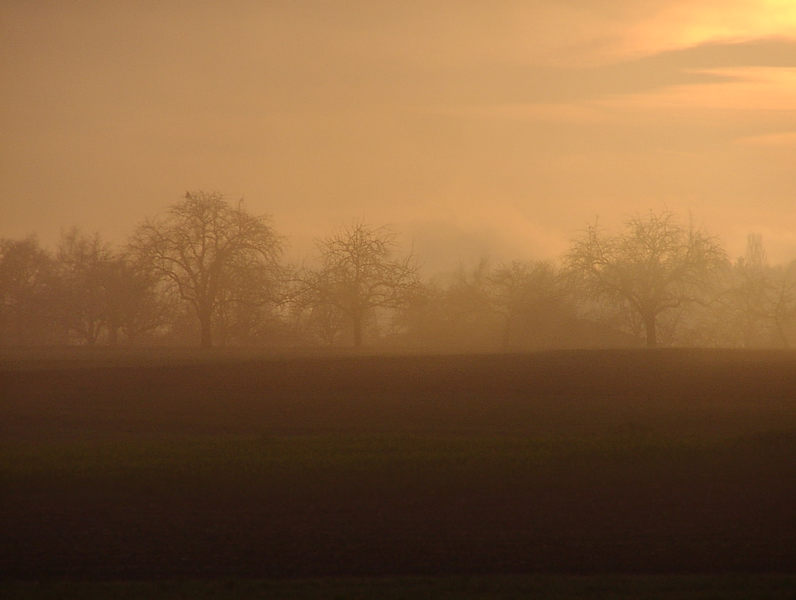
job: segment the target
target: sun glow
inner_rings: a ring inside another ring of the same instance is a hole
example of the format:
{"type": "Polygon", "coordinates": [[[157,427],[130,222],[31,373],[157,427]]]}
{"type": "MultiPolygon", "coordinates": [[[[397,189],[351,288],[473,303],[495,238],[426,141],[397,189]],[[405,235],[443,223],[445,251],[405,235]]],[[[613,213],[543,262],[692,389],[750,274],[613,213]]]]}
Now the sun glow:
{"type": "Polygon", "coordinates": [[[692,46],[722,40],[740,40],[779,37],[796,37],[796,3],[792,0],[704,0],[686,3],[673,3],[649,19],[638,24],[632,36],[635,51],[644,53],[692,46]]]}
{"type": "Polygon", "coordinates": [[[765,0],[755,3],[744,3],[737,7],[711,6],[704,12],[695,14],[694,20],[686,24],[679,33],[681,43],[691,45],[715,39],[785,36],[796,33],[796,5],[790,0],[765,0]]]}

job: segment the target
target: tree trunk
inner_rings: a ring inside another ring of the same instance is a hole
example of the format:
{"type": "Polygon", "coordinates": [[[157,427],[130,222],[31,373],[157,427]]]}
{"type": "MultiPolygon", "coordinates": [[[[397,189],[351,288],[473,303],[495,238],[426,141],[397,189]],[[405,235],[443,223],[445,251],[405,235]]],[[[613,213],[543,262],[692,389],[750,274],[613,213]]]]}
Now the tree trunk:
{"type": "Polygon", "coordinates": [[[509,350],[510,346],[512,325],[510,316],[506,316],[504,323],[502,339],[502,349],[505,353],[509,350]]]}
{"type": "Polygon", "coordinates": [[[208,348],[212,347],[212,325],[211,312],[208,310],[200,310],[198,315],[200,324],[200,348],[208,348]]]}
{"type": "Polygon", "coordinates": [[[209,323],[202,322],[200,325],[201,329],[200,348],[212,348],[212,336],[210,327],[209,323]]]}
{"type": "Polygon", "coordinates": [[[648,348],[657,347],[656,321],[656,315],[644,315],[644,321],[646,333],[646,345],[648,348]]]}
{"type": "Polygon", "coordinates": [[[778,338],[782,348],[789,349],[790,347],[789,340],[782,323],[779,318],[775,318],[775,327],[778,338]]]}
{"type": "Polygon", "coordinates": [[[364,322],[363,314],[359,311],[355,311],[352,315],[353,341],[354,347],[359,348],[362,346],[363,336],[363,320],[364,322]]]}

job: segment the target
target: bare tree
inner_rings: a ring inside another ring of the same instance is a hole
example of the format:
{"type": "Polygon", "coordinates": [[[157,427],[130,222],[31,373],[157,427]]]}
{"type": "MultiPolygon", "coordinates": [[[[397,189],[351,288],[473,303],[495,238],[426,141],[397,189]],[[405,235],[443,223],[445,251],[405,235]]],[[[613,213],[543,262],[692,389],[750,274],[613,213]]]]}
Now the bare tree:
{"type": "Polygon", "coordinates": [[[716,311],[721,317],[722,323],[726,329],[730,329],[740,338],[737,342],[747,347],[777,345],[788,347],[788,330],[796,318],[796,264],[776,266],[769,266],[761,235],[749,234],[745,255],[737,260],[727,272],[725,285],[716,303],[716,311]]]}
{"type": "Polygon", "coordinates": [[[56,254],[59,277],[60,290],[59,299],[64,321],[70,331],[80,342],[92,345],[97,343],[108,325],[107,271],[112,260],[112,251],[109,244],[103,240],[98,233],[86,234],[75,227],[62,233],[56,254]]]}
{"type": "Polygon", "coordinates": [[[61,342],[65,340],[58,316],[58,307],[55,295],[57,285],[57,276],[55,262],[50,254],[40,246],[36,238],[32,236],[21,240],[0,239],[0,345],[29,345],[61,342]]]}
{"type": "Polygon", "coordinates": [[[108,344],[117,345],[120,332],[129,344],[134,344],[141,336],[159,329],[167,323],[172,312],[174,303],[172,295],[165,292],[159,282],[157,276],[144,265],[136,264],[128,254],[117,254],[105,264],[103,271],[103,285],[106,301],[106,324],[108,332],[108,344]]]}
{"type": "Polygon", "coordinates": [[[796,330],[796,259],[787,265],[783,265],[776,270],[774,282],[772,288],[772,317],[774,321],[775,331],[781,345],[785,347],[791,347],[791,341],[796,330]]]}
{"type": "Polygon", "coordinates": [[[334,314],[339,313],[351,324],[354,346],[362,346],[364,328],[367,320],[379,309],[397,308],[405,302],[414,288],[418,285],[418,268],[411,254],[403,257],[393,257],[396,245],[393,233],[385,227],[374,228],[363,224],[357,224],[319,242],[320,268],[306,272],[303,276],[302,301],[324,316],[324,322],[334,319],[334,314]]]}
{"type": "Polygon", "coordinates": [[[217,321],[218,339],[221,344],[228,341],[239,344],[250,344],[263,339],[268,331],[273,329],[278,319],[275,311],[284,302],[282,286],[282,270],[277,268],[264,268],[259,255],[242,256],[235,263],[226,286],[218,301],[217,321]]]}
{"type": "Polygon", "coordinates": [[[562,333],[562,320],[574,318],[574,310],[568,306],[566,289],[556,267],[552,263],[544,261],[523,262],[515,261],[509,264],[498,266],[489,276],[493,307],[503,318],[502,346],[504,350],[517,346],[552,345],[556,337],[560,340],[562,333]]]}
{"type": "Polygon", "coordinates": [[[567,267],[591,296],[605,299],[613,304],[623,306],[642,320],[646,336],[646,344],[651,347],[657,345],[657,321],[661,313],[698,300],[698,293],[705,288],[710,276],[726,263],[725,252],[714,237],[690,227],[686,228],[678,224],[670,212],[666,211],[659,214],[651,213],[647,218],[635,217],[628,221],[623,232],[616,235],[605,235],[596,225],[588,227],[581,236],[574,240],[566,258],[567,267]]]}
{"type": "MultiPolygon", "coordinates": [[[[164,217],[144,222],[133,235],[130,244],[131,251],[175,287],[180,298],[190,305],[199,322],[201,347],[212,347],[213,327],[224,306],[237,301],[245,302],[250,295],[248,287],[244,294],[236,284],[242,269],[275,274],[278,269],[277,261],[281,253],[281,244],[265,217],[251,215],[245,211],[241,201],[234,207],[219,192],[187,192],[183,200],[171,206],[164,217]]],[[[262,296],[267,297],[270,291],[263,286],[262,296]]]]}
{"type": "Polygon", "coordinates": [[[453,271],[439,274],[416,289],[398,314],[403,339],[409,344],[424,348],[451,350],[485,351],[499,348],[503,319],[494,306],[490,278],[492,271],[488,258],[484,257],[470,265],[461,264],[453,271]]]}

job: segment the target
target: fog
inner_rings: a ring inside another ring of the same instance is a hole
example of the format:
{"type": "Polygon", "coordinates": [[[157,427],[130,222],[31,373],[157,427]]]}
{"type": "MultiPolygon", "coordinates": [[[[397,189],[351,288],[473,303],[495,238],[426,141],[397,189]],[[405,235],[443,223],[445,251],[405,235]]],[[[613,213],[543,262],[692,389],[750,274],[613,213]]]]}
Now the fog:
{"type": "Polygon", "coordinates": [[[430,274],[488,257],[494,261],[558,258],[579,231],[595,218],[616,228],[633,214],[670,209],[719,235],[732,259],[743,255],[748,233],[762,234],[770,261],[781,263],[796,255],[796,180],[792,175],[796,143],[796,7],[778,0],[571,2],[504,2],[492,7],[476,2],[404,3],[336,2],[124,3],[4,3],[0,9],[0,125],[4,131],[0,157],[0,237],[20,238],[35,232],[44,245],[55,245],[62,230],[74,225],[124,242],[144,217],[158,213],[193,189],[218,190],[244,199],[252,214],[271,213],[276,229],[289,237],[285,255],[297,262],[313,254],[314,240],[355,221],[390,225],[421,255],[430,274]]]}
{"type": "Polygon", "coordinates": [[[0,597],[561,598],[792,598],[796,583],[796,477],[796,0],[69,0],[1,0],[0,19],[0,597]]]}

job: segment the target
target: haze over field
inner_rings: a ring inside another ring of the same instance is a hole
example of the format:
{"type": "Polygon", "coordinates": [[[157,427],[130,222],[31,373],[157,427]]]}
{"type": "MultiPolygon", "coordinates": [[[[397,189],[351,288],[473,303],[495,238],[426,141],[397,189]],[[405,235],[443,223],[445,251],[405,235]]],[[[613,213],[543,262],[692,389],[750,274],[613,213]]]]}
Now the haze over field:
{"type": "Polygon", "coordinates": [[[670,208],[721,236],[731,257],[742,255],[748,232],[761,233],[772,262],[791,260],[796,253],[796,4],[788,0],[543,0],[518,2],[315,2],[71,3],[7,1],[0,8],[0,128],[0,237],[19,238],[34,232],[49,246],[64,228],[75,224],[122,242],[144,217],[160,212],[189,189],[219,190],[245,199],[251,213],[272,213],[276,230],[290,237],[289,255],[300,258],[312,252],[312,240],[354,220],[391,224],[411,241],[430,269],[441,269],[488,254],[496,260],[558,257],[578,230],[595,217],[615,226],[633,213],[670,208]]]}
{"type": "Polygon", "coordinates": [[[796,587],[796,477],[796,0],[0,0],[0,597],[369,597],[791,598],[796,587]]]}

